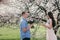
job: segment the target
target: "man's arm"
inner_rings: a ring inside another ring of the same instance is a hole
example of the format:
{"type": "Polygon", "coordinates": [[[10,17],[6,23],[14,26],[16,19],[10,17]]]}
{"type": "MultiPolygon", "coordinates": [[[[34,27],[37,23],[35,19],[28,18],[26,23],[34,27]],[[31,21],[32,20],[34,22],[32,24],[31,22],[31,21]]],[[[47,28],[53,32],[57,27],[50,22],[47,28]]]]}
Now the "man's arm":
{"type": "Polygon", "coordinates": [[[32,24],[28,25],[27,22],[23,21],[22,23],[21,21],[21,27],[23,32],[26,32],[28,29],[29,31],[32,26],[32,24]]]}
{"type": "Polygon", "coordinates": [[[28,29],[29,31],[32,26],[32,24],[30,25],[26,28],[21,29],[24,31],[22,32],[26,32],[28,29]]]}

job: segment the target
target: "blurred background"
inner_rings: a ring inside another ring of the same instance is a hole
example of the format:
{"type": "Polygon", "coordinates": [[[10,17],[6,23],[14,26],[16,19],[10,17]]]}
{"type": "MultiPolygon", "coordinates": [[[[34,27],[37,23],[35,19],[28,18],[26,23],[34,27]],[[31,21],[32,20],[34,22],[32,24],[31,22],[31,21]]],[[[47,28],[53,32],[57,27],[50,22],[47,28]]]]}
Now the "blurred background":
{"type": "MultiPolygon", "coordinates": [[[[55,15],[54,16],[56,23],[56,27],[59,26],[57,29],[58,29],[57,32],[57,34],[56,34],[58,38],[58,40],[60,40],[60,27],[59,29],[60,26],[57,24],[60,24],[60,15],[59,17],[60,13],[60,0],[0,0],[0,40],[20,40],[20,30],[19,26],[21,15],[22,12],[25,11],[29,12],[30,14],[30,18],[32,16],[41,18],[46,20],[46,15],[49,11],[53,11],[51,12],[55,15]]],[[[31,40],[46,40],[46,29],[40,25],[42,22],[43,21],[39,20],[35,23],[34,24],[34,28],[31,29],[31,40]]]]}

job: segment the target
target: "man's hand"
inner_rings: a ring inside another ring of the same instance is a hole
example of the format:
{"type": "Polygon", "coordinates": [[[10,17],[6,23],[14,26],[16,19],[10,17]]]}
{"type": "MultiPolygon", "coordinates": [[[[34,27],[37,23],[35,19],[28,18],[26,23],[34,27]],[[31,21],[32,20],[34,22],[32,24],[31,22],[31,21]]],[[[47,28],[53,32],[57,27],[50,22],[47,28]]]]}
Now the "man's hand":
{"type": "Polygon", "coordinates": [[[27,28],[23,28],[23,32],[26,32],[27,30],[27,28]]]}

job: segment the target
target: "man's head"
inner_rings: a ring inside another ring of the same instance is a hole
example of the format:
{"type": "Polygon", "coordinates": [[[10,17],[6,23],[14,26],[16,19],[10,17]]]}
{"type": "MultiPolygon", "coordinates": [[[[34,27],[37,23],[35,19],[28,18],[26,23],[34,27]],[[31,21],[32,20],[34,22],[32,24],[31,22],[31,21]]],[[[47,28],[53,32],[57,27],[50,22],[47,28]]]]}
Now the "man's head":
{"type": "Polygon", "coordinates": [[[29,15],[29,13],[27,12],[22,12],[22,16],[25,18],[27,18],[29,15]]]}

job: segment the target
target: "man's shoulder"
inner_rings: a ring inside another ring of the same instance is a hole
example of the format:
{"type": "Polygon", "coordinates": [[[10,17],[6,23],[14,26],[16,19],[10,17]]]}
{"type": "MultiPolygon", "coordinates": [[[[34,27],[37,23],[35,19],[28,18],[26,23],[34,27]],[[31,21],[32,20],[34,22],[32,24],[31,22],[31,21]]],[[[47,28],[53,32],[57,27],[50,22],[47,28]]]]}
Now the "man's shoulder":
{"type": "Polygon", "coordinates": [[[21,23],[24,22],[25,23],[26,22],[22,17],[20,21],[21,23]]]}

